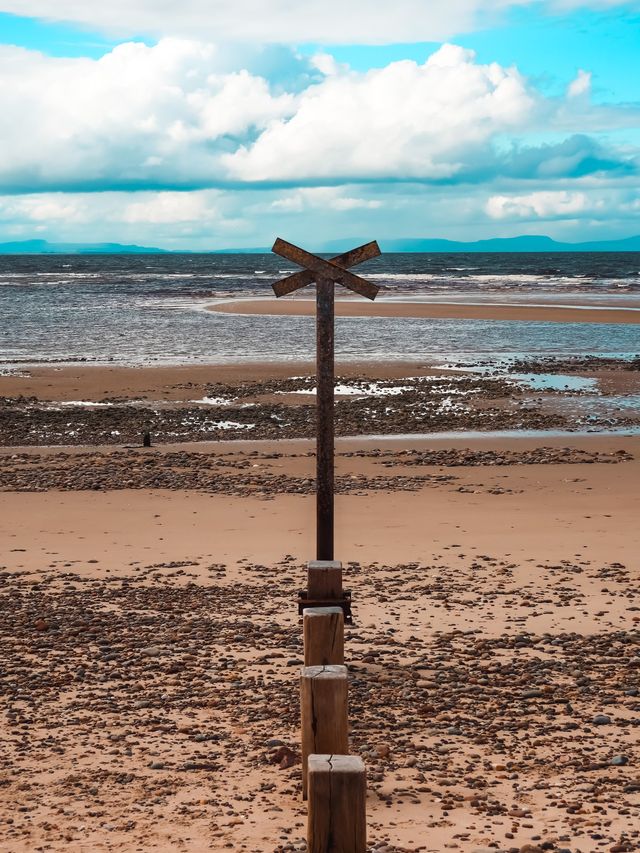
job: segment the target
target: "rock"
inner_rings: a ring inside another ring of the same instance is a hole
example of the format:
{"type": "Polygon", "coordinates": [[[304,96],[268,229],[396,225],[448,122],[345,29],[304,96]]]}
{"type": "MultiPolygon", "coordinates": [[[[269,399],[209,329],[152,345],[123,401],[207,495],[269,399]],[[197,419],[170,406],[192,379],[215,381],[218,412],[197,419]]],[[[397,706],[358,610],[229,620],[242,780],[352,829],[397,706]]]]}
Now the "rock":
{"type": "Polygon", "coordinates": [[[300,762],[300,757],[291,749],[285,745],[283,745],[276,750],[270,757],[270,762],[273,764],[278,764],[279,769],[287,769],[300,762]]]}
{"type": "Polygon", "coordinates": [[[49,627],[47,622],[44,619],[40,618],[35,622],[34,626],[36,631],[41,632],[46,631],[49,627]]]}
{"type": "Polygon", "coordinates": [[[612,766],[622,766],[627,764],[629,760],[627,756],[622,754],[620,754],[612,757],[609,763],[612,766]]]}
{"type": "Polygon", "coordinates": [[[161,648],[157,646],[151,646],[141,649],[140,653],[148,657],[157,657],[161,656],[163,652],[161,648]]]}
{"type": "Polygon", "coordinates": [[[596,714],[591,722],[595,725],[608,725],[611,723],[611,719],[608,715],[602,714],[596,714]]]}

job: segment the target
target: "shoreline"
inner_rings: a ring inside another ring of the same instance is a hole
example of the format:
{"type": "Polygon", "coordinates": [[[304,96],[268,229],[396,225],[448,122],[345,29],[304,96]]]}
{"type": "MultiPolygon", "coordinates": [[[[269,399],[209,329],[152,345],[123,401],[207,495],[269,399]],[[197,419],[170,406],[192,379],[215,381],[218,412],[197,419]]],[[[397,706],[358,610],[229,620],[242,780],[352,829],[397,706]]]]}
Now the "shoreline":
{"type": "MultiPolygon", "coordinates": [[[[518,304],[462,304],[454,302],[370,302],[363,300],[337,300],[335,304],[336,316],[354,318],[391,317],[396,318],[536,322],[619,324],[640,324],[640,310],[633,308],[572,306],[550,306],[518,304]]],[[[242,315],[295,316],[315,316],[315,300],[265,298],[236,300],[207,305],[205,311],[242,315]]]]}

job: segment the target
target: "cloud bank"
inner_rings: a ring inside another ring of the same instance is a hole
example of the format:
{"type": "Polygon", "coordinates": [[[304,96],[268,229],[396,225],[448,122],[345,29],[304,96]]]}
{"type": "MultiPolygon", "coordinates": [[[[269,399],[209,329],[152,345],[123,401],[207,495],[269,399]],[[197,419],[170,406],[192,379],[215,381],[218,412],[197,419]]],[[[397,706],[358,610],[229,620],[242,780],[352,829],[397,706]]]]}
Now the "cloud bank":
{"type": "Polygon", "coordinates": [[[567,82],[564,96],[549,97],[515,67],[479,62],[473,52],[447,43],[420,62],[401,61],[364,72],[355,71],[324,54],[310,58],[284,46],[218,45],[189,38],[164,38],[153,46],[127,41],[99,59],[56,58],[5,44],[0,52],[0,239],[40,236],[69,241],[111,240],[186,249],[269,244],[275,229],[303,242],[311,231],[332,240],[349,235],[419,236],[427,233],[462,239],[542,229],[561,239],[582,239],[590,233],[615,235],[637,230],[639,151],[634,130],[640,126],[639,105],[594,104],[588,66],[567,82]]]}
{"type": "MultiPolygon", "coordinates": [[[[566,135],[576,101],[576,126],[581,126],[589,109],[584,86],[558,101],[543,98],[513,67],[478,63],[473,52],[446,43],[422,64],[404,60],[362,74],[319,58],[314,67],[287,54],[289,86],[273,83],[248,69],[228,70],[228,60],[214,46],[188,40],[164,39],[154,46],[125,42],[100,59],[59,59],[14,47],[0,47],[0,192],[167,190],[257,186],[312,186],[359,182],[483,183],[501,176],[514,178],[575,177],[600,173],[628,173],[636,170],[635,152],[617,150],[583,134],[566,135]],[[553,130],[555,122],[560,140],[528,144],[528,133],[553,130]]],[[[614,128],[618,113],[610,107],[606,116],[607,128],[614,128]]],[[[630,123],[629,109],[619,115],[623,127],[630,123]]]]}
{"type": "Polygon", "coordinates": [[[167,34],[215,41],[255,41],[260,43],[381,44],[426,41],[443,41],[461,33],[489,26],[510,8],[533,4],[544,7],[551,13],[564,13],[573,8],[605,8],[622,5],[638,9],[638,2],[627,0],[394,0],[392,8],[386,3],[367,0],[303,0],[183,0],[179,3],[150,0],[111,0],[107,3],[83,0],[1,0],[0,11],[48,20],[71,22],[121,37],[148,35],[161,37],[167,34]]]}

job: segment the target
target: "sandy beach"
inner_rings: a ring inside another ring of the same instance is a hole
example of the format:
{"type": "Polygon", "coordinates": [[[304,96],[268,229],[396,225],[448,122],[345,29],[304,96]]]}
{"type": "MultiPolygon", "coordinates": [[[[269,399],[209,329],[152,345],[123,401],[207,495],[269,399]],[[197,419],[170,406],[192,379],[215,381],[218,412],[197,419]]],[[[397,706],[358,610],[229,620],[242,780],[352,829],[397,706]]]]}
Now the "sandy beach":
{"type": "MultiPolygon", "coordinates": [[[[303,653],[295,598],[314,548],[313,364],[301,362],[150,368],[27,366],[0,377],[0,554],[2,675],[0,849],[4,853],[46,851],[303,851],[306,810],[300,798],[298,675],[303,653]],[[153,418],[154,447],[140,447],[141,428],[153,418]]],[[[352,750],[367,762],[369,849],[373,851],[634,850],[639,839],[638,713],[640,706],[637,663],[640,441],[633,416],[618,413],[619,434],[571,434],[584,383],[592,383],[617,406],[639,393],[636,364],[587,356],[580,359],[531,359],[513,364],[514,375],[546,375],[551,387],[528,391],[509,378],[418,363],[342,363],[337,391],[336,548],[353,595],[355,623],[347,632],[352,750]],[[438,439],[418,435],[437,427],[481,431],[438,439]],[[508,439],[498,431],[515,427],[535,432],[508,439]]]]}
{"type": "MultiPolygon", "coordinates": [[[[302,648],[295,599],[313,543],[312,449],[309,442],[225,443],[127,451],[128,489],[115,450],[77,449],[61,460],[55,451],[4,452],[0,458],[2,475],[0,555],[5,659],[0,850],[13,853],[42,850],[108,851],[303,850],[305,810],[300,799],[297,684],[302,648]],[[203,472],[206,458],[214,469],[209,482],[149,489],[147,468],[203,472]],[[237,475],[248,471],[254,479],[250,492],[237,475]]],[[[338,455],[337,546],[354,599],[355,625],[347,631],[353,751],[364,756],[369,772],[369,840],[376,850],[635,850],[638,838],[638,762],[637,601],[640,438],[594,436],[578,440],[341,441],[338,455]]]]}
{"type": "MultiPolygon", "coordinates": [[[[640,324],[640,311],[629,308],[564,306],[560,305],[510,304],[473,304],[406,301],[386,301],[382,298],[375,302],[364,300],[336,300],[335,307],[336,316],[347,317],[391,317],[514,321],[574,323],[613,323],[640,324]]],[[[315,301],[304,299],[265,299],[245,299],[222,302],[208,306],[209,311],[238,314],[262,314],[300,316],[312,316],[315,312],[315,301]]]]}

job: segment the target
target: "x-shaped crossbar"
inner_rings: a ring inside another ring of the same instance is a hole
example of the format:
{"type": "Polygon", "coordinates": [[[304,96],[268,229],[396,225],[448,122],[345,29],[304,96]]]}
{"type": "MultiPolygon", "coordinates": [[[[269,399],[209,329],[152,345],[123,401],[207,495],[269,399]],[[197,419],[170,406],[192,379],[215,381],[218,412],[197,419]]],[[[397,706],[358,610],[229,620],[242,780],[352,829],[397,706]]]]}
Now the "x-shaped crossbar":
{"type": "Polygon", "coordinates": [[[350,251],[327,260],[306,251],[278,237],[272,248],[273,252],[305,268],[274,284],[273,289],[277,297],[284,296],[313,283],[319,278],[324,278],[341,284],[345,287],[371,300],[375,299],[379,291],[377,286],[350,272],[348,268],[379,256],[381,252],[375,240],[350,251]]]}

